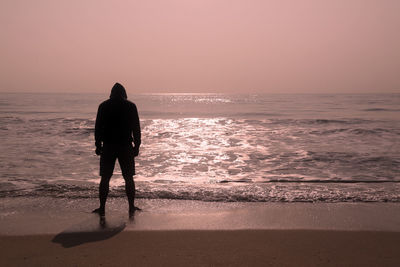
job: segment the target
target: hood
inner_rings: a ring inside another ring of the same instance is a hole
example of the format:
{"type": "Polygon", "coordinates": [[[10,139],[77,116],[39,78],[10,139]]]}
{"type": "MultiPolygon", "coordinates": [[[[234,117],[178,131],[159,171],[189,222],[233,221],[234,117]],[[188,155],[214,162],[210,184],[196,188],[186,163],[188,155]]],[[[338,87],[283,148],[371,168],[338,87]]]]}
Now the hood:
{"type": "Polygon", "coordinates": [[[110,97],[112,99],[127,99],[127,96],[125,88],[119,83],[114,83],[116,84],[112,87],[110,97]]]}

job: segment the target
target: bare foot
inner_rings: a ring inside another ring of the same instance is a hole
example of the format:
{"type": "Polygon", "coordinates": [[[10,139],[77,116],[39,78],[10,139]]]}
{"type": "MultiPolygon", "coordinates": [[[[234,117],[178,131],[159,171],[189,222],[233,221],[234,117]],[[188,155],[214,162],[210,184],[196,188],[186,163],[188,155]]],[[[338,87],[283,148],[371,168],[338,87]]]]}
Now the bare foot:
{"type": "Polygon", "coordinates": [[[134,211],[142,211],[142,209],[138,207],[134,206],[132,209],[130,206],[129,211],[129,215],[132,216],[134,216],[132,215],[136,212],[134,211]]]}
{"type": "Polygon", "coordinates": [[[92,213],[96,213],[100,215],[98,216],[104,217],[105,215],[105,210],[103,209],[98,208],[94,210],[93,209],[92,213]]]}

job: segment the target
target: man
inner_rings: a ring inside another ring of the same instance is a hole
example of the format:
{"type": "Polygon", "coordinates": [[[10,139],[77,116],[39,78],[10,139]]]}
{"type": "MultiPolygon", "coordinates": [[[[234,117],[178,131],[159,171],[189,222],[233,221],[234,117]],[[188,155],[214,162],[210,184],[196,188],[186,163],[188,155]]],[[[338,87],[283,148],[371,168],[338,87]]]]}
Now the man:
{"type": "Polygon", "coordinates": [[[127,95],[124,87],[117,82],[112,88],[110,98],[99,105],[95,126],[95,136],[96,154],[100,156],[100,172],[101,180],[99,188],[100,207],[92,212],[99,213],[100,217],[105,217],[105,206],[109,189],[109,182],[114,169],[116,159],[118,159],[125,183],[125,187],[129,205],[129,215],[133,215],[136,210],[141,210],[134,205],[135,191],[135,186],[133,178],[135,174],[135,166],[134,157],[138,156],[141,142],[141,136],[140,123],[137,109],[135,104],[127,100],[127,95]]]}

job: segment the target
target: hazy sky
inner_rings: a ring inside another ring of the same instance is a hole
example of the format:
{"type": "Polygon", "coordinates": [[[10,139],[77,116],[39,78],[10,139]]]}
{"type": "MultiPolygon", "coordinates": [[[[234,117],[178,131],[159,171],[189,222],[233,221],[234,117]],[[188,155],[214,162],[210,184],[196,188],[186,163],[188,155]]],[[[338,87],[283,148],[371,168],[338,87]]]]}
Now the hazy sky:
{"type": "Polygon", "coordinates": [[[115,81],[121,82],[130,93],[161,92],[242,92],[289,93],[294,92],[315,93],[400,92],[400,0],[209,0],[147,0],[133,1],[112,0],[107,1],[95,0],[0,0],[0,91],[83,92],[108,92],[115,81]]]}

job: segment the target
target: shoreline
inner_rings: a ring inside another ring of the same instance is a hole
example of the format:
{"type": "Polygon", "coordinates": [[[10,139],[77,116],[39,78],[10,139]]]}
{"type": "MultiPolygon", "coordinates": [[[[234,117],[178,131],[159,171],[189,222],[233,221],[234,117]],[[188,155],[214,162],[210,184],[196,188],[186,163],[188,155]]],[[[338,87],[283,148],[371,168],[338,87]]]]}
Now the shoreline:
{"type": "MultiPolygon", "coordinates": [[[[125,224],[124,231],[147,230],[331,230],[354,231],[377,231],[400,232],[400,203],[295,203],[215,202],[207,202],[183,200],[155,199],[137,199],[135,204],[144,210],[136,213],[133,219],[128,217],[128,206],[125,198],[110,198],[107,203],[106,214],[106,222],[112,226],[125,224]]],[[[99,216],[90,212],[98,206],[98,199],[82,199],[50,198],[46,197],[38,198],[17,197],[19,198],[2,198],[2,205],[0,205],[0,235],[20,235],[55,234],[65,231],[96,231],[99,227],[99,216]]]]}
{"type": "Polygon", "coordinates": [[[158,200],[138,199],[136,204],[144,210],[130,219],[127,214],[128,206],[125,198],[112,198],[108,200],[105,221],[100,220],[99,216],[90,212],[97,204],[97,200],[90,199],[30,198],[3,198],[0,207],[0,248],[2,252],[0,259],[0,266],[133,266],[348,266],[400,266],[400,256],[397,248],[400,241],[400,203],[227,203],[156,199],[158,200]]]}

